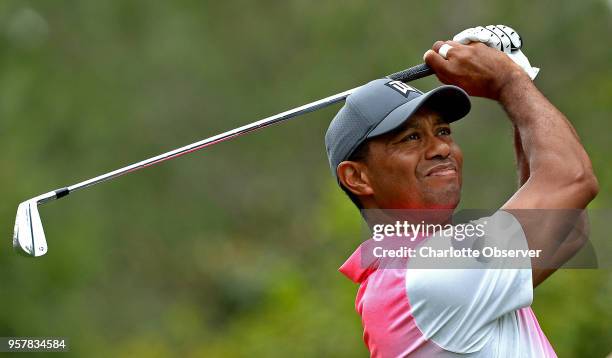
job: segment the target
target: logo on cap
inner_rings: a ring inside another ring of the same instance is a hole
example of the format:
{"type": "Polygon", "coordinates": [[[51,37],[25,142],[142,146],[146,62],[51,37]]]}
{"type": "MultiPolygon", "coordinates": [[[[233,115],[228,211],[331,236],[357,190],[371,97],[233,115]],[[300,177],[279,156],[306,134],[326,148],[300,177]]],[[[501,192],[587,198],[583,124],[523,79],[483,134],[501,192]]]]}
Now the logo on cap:
{"type": "Polygon", "coordinates": [[[403,82],[394,80],[387,83],[385,85],[391,88],[402,95],[407,98],[409,94],[410,91],[418,92],[417,90],[403,82]]]}

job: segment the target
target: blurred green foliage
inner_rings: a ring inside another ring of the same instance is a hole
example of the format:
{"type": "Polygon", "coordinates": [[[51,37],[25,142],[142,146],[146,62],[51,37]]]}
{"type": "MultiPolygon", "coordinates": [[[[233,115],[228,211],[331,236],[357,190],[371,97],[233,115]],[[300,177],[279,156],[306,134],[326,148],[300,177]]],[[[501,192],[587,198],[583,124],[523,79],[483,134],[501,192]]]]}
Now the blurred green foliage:
{"type": "MultiPolygon", "coordinates": [[[[366,356],[359,318],[352,305],[357,287],[335,271],[359,244],[360,216],[335,185],[325,158],[323,134],[338,105],[290,122],[82,192],[67,200],[41,208],[49,243],[49,255],[35,260],[16,256],[9,247],[16,205],[25,199],[333,93],[421,62],[422,53],[436,40],[448,38],[466,27],[500,22],[518,28],[525,40],[525,51],[534,65],[542,68],[537,85],[573,121],[592,159],[602,190],[592,208],[611,208],[612,168],[609,162],[612,103],[612,48],[605,42],[612,29],[611,1],[476,1],[380,2],[357,0],[348,2],[274,1],[192,1],[155,2],[139,0],[88,1],[4,1],[0,3],[0,178],[0,226],[5,242],[0,251],[0,336],[69,336],[73,357],[206,357],[366,356]]],[[[611,274],[604,270],[560,271],[535,291],[534,311],[560,357],[601,357],[612,351],[610,319],[611,274]]],[[[476,98],[469,118],[455,125],[455,136],[465,152],[463,208],[496,208],[514,192],[516,183],[508,122],[497,104],[476,98]]],[[[414,82],[425,90],[438,84],[433,77],[414,82]]]]}

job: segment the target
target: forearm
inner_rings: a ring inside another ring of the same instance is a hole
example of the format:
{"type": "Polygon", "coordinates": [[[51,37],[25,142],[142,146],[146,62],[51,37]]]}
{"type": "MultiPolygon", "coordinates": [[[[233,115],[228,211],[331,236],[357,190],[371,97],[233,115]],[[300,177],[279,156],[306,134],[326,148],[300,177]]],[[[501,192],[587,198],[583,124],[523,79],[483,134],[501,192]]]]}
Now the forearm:
{"type": "MultiPolygon", "coordinates": [[[[584,207],[592,198],[595,194],[589,192],[589,187],[596,187],[596,182],[588,155],[583,148],[573,127],[563,114],[559,111],[547,100],[526,75],[517,73],[500,91],[499,101],[509,116],[518,133],[514,140],[519,140],[523,151],[529,180],[535,182],[548,190],[574,189],[576,195],[583,196],[576,199],[577,207],[584,207]]],[[[524,169],[521,174],[526,174],[524,169]]]]}

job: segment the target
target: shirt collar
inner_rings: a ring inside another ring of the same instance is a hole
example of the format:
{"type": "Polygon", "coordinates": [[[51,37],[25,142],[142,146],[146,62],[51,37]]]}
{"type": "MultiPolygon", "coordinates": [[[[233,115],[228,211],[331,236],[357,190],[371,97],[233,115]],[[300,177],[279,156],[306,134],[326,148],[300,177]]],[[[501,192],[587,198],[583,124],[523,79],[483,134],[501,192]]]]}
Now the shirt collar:
{"type": "Polygon", "coordinates": [[[376,270],[377,260],[373,260],[369,263],[362,262],[361,248],[363,244],[357,248],[354,252],[344,263],[338,270],[348,278],[356,283],[360,283],[364,281],[370,274],[376,270]]]}
{"type": "MultiPolygon", "coordinates": [[[[362,252],[365,250],[371,250],[373,246],[383,245],[371,239],[369,239],[362,243],[344,263],[338,270],[340,272],[355,283],[363,283],[368,277],[368,276],[381,267],[392,267],[391,261],[400,259],[382,259],[370,255],[362,256],[362,252]]],[[[409,243],[409,246],[417,246],[429,237],[419,235],[416,240],[409,243]]],[[[401,260],[405,261],[408,259],[402,259],[401,260]]]]}

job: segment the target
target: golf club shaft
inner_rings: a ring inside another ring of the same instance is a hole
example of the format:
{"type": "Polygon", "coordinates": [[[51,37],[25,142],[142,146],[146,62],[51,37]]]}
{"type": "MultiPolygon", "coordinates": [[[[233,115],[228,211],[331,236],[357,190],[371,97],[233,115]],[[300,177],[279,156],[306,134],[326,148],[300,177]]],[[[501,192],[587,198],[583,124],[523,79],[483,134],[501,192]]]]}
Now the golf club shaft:
{"type": "MultiPolygon", "coordinates": [[[[184,155],[247,133],[273,125],[300,115],[320,109],[342,101],[359,87],[351,89],[316,101],[304,105],[222,133],[139,162],[127,166],[116,170],[73,185],[56,190],[39,196],[39,202],[40,204],[66,196],[70,193],[123,175],[144,168],[184,155]]],[[[425,64],[421,64],[409,68],[402,71],[391,74],[385,77],[395,80],[405,82],[411,81],[431,75],[434,72],[425,64]]]]}

